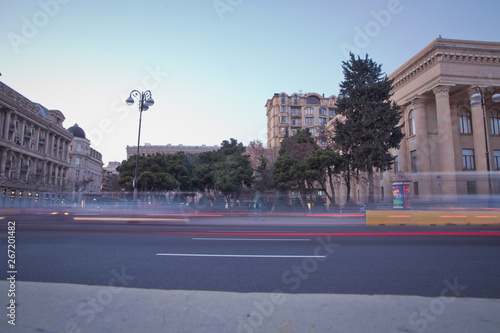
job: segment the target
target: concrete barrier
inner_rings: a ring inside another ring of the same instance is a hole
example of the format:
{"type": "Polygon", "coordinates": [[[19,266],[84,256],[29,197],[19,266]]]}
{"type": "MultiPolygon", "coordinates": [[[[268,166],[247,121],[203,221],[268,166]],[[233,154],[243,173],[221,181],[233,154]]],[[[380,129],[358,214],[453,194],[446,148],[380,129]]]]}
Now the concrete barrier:
{"type": "Polygon", "coordinates": [[[366,225],[374,226],[381,225],[394,225],[433,226],[456,225],[500,225],[500,212],[496,211],[427,211],[405,210],[400,211],[390,210],[378,211],[366,211],[366,225]]]}

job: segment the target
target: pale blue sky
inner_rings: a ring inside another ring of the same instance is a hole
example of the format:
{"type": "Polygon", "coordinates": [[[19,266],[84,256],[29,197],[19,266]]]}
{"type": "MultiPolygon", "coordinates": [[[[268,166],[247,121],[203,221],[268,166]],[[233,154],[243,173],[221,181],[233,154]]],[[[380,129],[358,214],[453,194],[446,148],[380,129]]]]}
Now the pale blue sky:
{"type": "Polygon", "coordinates": [[[274,0],[147,0],[138,2],[91,0],[32,0],[14,1],[0,0],[1,19],[0,24],[0,80],[33,101],[52,109],[60,109],[66,115],[65,128],[77,122],[85,130],[94,148],[101,152],[105,163],[126,158],[125,145],[137,145],[138,115],[137,106],[127,107],[124,101],[132,89],[151,89],[156,104],[143,115],[141,142],[155,144],[216,145],[232,137],[246,144],[253,139],[266,140],[265,102],[276,92],[315,92],[326,95],[337,94],[342,77],[341,62],[346,59],[345,50],[351,47],[362,55],[368,53],[389,74],[440,35],[444,38],[491,41],[500,41],[498,21],[500,2],[492,0],[463,3],[455,1],[401,0],[380,1],[274,0]]]}

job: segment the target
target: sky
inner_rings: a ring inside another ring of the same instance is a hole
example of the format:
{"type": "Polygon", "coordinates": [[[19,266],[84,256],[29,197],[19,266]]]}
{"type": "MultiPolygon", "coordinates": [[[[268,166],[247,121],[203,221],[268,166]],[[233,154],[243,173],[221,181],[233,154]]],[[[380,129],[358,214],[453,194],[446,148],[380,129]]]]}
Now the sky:
{"type": "Polygon", "coordinates": [[[352,0],[348,1],[316,0],[148,0],[141,1],[87,0],[32,0],[14,1],[0,0],[0,80],[29,99],[48,108],[62,111],[66,118],[64,125],[67,129],[76,123],[84,129],[92,147],[102,153],[104,163],[126,159],[126,146],[137,146],[140,113],[137,104],[130,107],[124,103],[132,90],[151,91],[155,103],[142,117],[141,144],[164,145],[220,145],[222,141],[233,138],[246,145],[252,140],[267,141],[266,102],[275,93],[313,92],[329,96],[338,94],[339,84],[343,79],[342,62],[347,60],[349,51],[362,56],[367,55],[382,66],[383,71],[390,74],[438,37],[456,39],[500,42],[498,19],[500,4],[498,0],[479,1],[463,4],[456,1],[400,0],[352,0]]]}

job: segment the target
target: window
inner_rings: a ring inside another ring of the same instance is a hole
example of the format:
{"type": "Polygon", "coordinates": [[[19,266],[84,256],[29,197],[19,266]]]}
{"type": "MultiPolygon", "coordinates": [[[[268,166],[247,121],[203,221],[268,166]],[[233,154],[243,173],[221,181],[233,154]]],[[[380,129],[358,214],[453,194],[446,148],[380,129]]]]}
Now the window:
{"type": "Polygon", "coordinates": [[[318,97],[314,96],[309,96],[311,97],[307,97],[307,104],[320,104],[320,99],[318,97]]]}
{"type": "Polygon", "coordinates": [[[82,151],[82,146],[79,142],[77,146],[77,150],[78,152],[82,151]]]}
{"type": "Polygon", "coordinates": [[[313,114],[313,108],[311,107],[306,107],[305,110],[305,114],[313,114]]]}
{"type": "Polygon", "coordinates": [[[309,133],[312,135],[314,135],[314,128],[308,128],[309,133]]]}
{"type": "Polygon", "coordinates": [[[323,190],[318,190],[317,195],[320,196],[326,196],[326,192],[323,190]]]}
{"type": "Polygon", "coordinates": [[[419,194],[419,186],[418,182],[413,182],[413,192],[415,196],[418,196],[419,194]]]}
{"type": "Polygon", "coordinates": [[[329,115],[330,117],[334,117],[335,115],[335,110],[333,109],[329,109],[329,115]]]}
{"type": "Polygon", "coordinates": [[[287,111],[287,107],[285,106],[281,106],[281,111],[282,113],[286,113],[287,111]]]}
{"type": "Polygon", "coordinates": [[[284,135],[286,132],[286,127],[281,127],[280,130],[280,134],[284,135]]]}
{"type": "Polygon", "coordinates": [[[322,115],[326,115],[326,108],[320,108],[319,110],[319,114],[322,115]]]}
{"type": "Polygon", "coordinates": [[[80,157],[76,157],[75,159],[75,163],[76,165],[80,165],[80,157]]]}
{"type": "Polygon", "coordinates": [[[295,126],[300,126],[300,120],[298,119],[292,119],[292,125],[295,126]]]}
{"type": "Polygon", "coordinates": [[[292,135],[293,135],[297,134],[298,130],[296,129],[292,129],[292,135]]]}
{"type": "Polygon", "coordinates": [[[491,134],[494,135],[500,135],[500,112],[497,110],[493,110],[491,113],[491,120],[490,118],[491,126],[491,134]]]}
{"type": "Polygon", "coordinates": [[[297,105],[298,103],[298,99],[297,95],[294,95],[294,104],[297,105]]]}
{"type": "Polygon", "coordinates": [[[463,169],[466,170],[473,170],[475,169],[474,156],[474,150],[472,149],[462,149],[463,169]]]}
{"type": "Polygon", "coordinates": [[[281,123],[287,123],[287,117],[285,116],[281,116],[281,123]]]}
{"type": "Polygon", "coordinates": [[[76,170],[75,175],[77,178],[80,174],[80,170],[76,170]]]}
{"type": "Polygon", "coordinates": [[[463,108],[460,112],[459,116],[460,128],[460,133],[463,134],[472,134],[471,115],[470,111],[463,108]]]}
{"type": "Polygon", "coordinates": [[[292,110],[291,114],[294,115],[299,115],[300,113],[299,108],[292,108],[292,110]]]}
{"type": "Polygon", "coordinates": [[[411,156],[411,163],[412,171],[416,172],[418,171],[417,156],[417,152],[418,151],[414,150],[410,152],[411,156]]]}
{"type": "Polygon", "coordinates": [[[326,125],[327,121],[326,122],[326,118],[319,118],[319,124],[322,125],[326,125]]]}
{"type": "Polygon", "coordinates": [[[414,110],[411,110],[408,115],[408,120],[409,132],[409,136],[413,136],[416,134],[415,125],[414,110]]]}
{"type": "Polygon", "coordinates": [[[467,194],[475,194],[477,193],[476,186],[476,182],[474,181],[467,181],[467,194]]]}
{"type": "Polygon", "coordinates": [[[399,165],[398,156],[395,156],[394,159],[394,165],[393,169],[395,173],[399,172],[399,165]]]}
{"type": "Polygon", "coordinates": [[[305,124],[308,125],[314,125],[314,118],[312,117],[306,117],[305,120],[305,124]]]}
{"type": "Polygon", "coordinates": [[[500,170],[500,150],[494,150],[493,152],[494,166],[495,170],[500,170]]]}
{"type": "Polygon", "coordinates": [[[283,93],[281,96],[281,103],[283,103],[284,105],[285,101],[285,96],[283,93]]]}

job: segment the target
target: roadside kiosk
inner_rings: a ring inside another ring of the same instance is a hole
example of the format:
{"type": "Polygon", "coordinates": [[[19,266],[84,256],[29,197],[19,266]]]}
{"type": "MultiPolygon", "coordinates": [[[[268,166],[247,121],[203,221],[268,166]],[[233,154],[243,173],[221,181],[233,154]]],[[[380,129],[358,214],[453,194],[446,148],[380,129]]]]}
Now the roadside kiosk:
{"type": "Polygon", "coordinates": [[[404,175],[398,174],[395,178],[392,183],[393,207],[395,209],[407,209],[411,208],[411,203],[410,196],[411,192],[410,187],[410,182],[404,175]]]}

